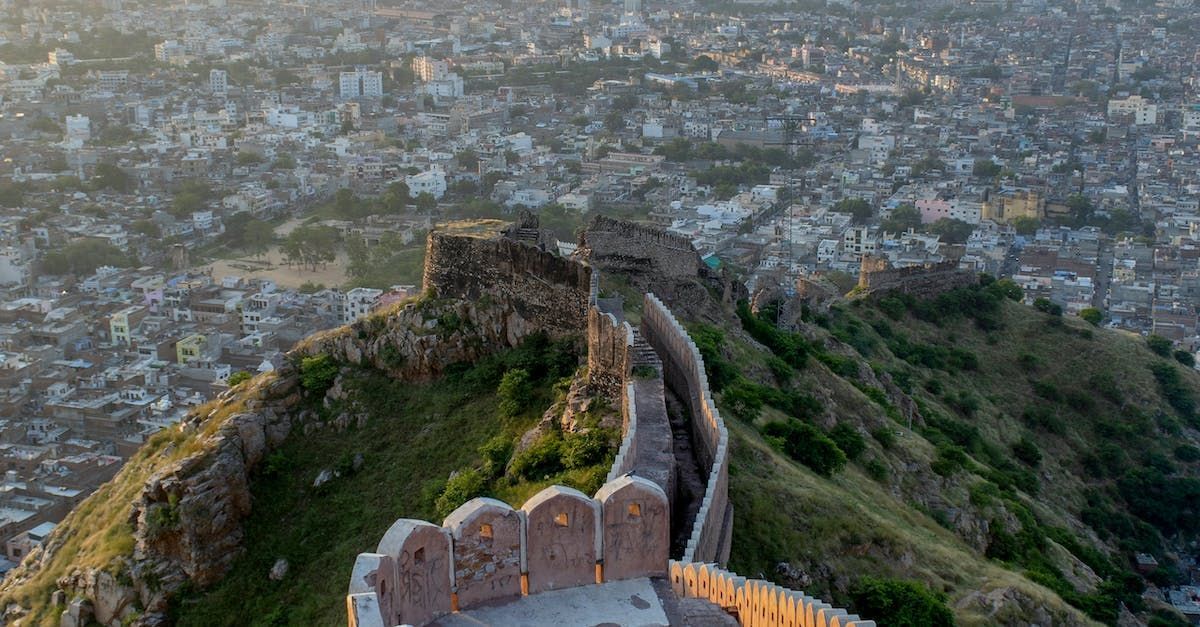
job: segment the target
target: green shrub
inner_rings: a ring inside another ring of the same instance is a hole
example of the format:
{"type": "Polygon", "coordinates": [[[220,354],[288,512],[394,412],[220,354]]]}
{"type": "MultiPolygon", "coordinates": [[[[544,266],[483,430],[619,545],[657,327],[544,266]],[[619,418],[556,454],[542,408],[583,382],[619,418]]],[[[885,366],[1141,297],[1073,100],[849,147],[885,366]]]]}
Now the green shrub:
{"type": "Polygon", "coordinates": [[[856,428],[848,423],[839,423],[830,430],[829,436],[845,454],[847,458],[852,461],[858,459],[866,449],[866,443],[864,438],[856,428]]]}
{"type": "Polygon", "coordinates": [[[530,373],[523,369],[511,369],[504,374],[497,388],[497,394],[499,401],[498,408],[502,417],[512,417],[522,412],[526,407],[531,395],[532,387],[530,373]]]}
{"type": "Polygon", "coordinates": [[[1027,437],[1022,437],[1019,441],[1013,444],[1011,448],[1014,456],[1023,463],[1031,467],[1035,467],[1039,466],[1042,460],[1042,455],[1039,448],[1032,440],[1027,437]]]}
{"type": "Polygon", "coordinates": [[[1051,401],[1057,402],[1062,400],[1062,395],[1057,386],[1048,381],[1031,381],[1034,393],[1041,397],[1051,401]]]}
{"type": "Polygon", "coordinates": [[[483,472],[488,478],[493,478],[502,474],[512,456],[513,448],[513,440],[504,434],[495,436],[480,446],[479,452],[483,460],[483,472]]]}
{"type": "Polygon", "coordinates": [[[435,502],[435,508],[439,516],[444,518],[464,503],[471,499],[484,494],[486,487],[486,482],[483,476],[478,470],[471,468],[459,472],[450,477],[441,493],[435,502]]]}
{"type": "Polygon", "coordinates": [[[543,436],[526,449],[516,454],[509,465],[509,470],[512,475],[532,481],[537,481],[558,473],[564,470],[562,438],[556,433],[552,433],[543,436]]]}
{"type": "Polygon", "coordinates": [[[789,385],[796,371],[786,362],[775,356],[771,356],[767,358],[766,363],[776,381],[780,385],[785,386],[789,385]]]}
{"type": "Polygon", "coordinates": [[[1046,407],[1030,406],[1023,412],[1022,417],[1026,424],[1032,428],[1043,430],[1053,434],[1060,435],[1064,434],[1066,430],[1066,424],[1056,412],[1046,407]]]}
{"type": "Polygon", "coordinates": [[[950,627],[955,625],[954,615],[946,604],[945,596],[932,592],[927,586],[914,582],[881,577],[865,576],[854,582],[850,590],[852,609],[861,616],[878,617],[891,627],[950,627]]]}
{"type": "Polygon", "coordinates": [[[740,376],[737,369],[725,359],[723,352],[724,334],[719,328],[702,324],[694,324],[689,327],[688,332],[696,347],[705,363],[706,374],[712,391],[718,393],[740,376]]]}
{"type": "Polygon", "coordinates": [[[762,395],[756,385],[743,378],[739,378],[736,382],[726,388],[721,397],[723,403],[734,416],[745,422],[752,422],[759,417],[763,404],[762,395]]]}
{"type": "Polygon", "coordinates": [[[1186,463],[1192,463],[1200,461],[1200,448],[1187,444],[1183,444],[1174,449],[1174,455],[1177,460],[1186,463]]]}
{"type": "Polygon", "coordinates": [[[242,371],[235,372],[230,375],[227,380],[227,386],[233,387],[251,379],[254,375],[247,371],[242,370],[242,371]]]}
{"type": "Polygon", "coordinates": [[[835,442],[814,426],[796,420],[772,422],[763,427],[763,434],[779,442],[785,454],[808,467],[818,474],[827,477],[840,470],[845,466],[847,459],[845,454],[835,442]]]}
{"type": "Polygon", "coordinates": [[[959,446],[947,444],[942,444],[937,447],[935,460],[931,463],[931,469],[936,473],[942,476],[951,476],[969,464],[969,459],[965,451],[959,446]]]}
{"type": "Polygon", "coordinates": [[[569,469],[577,469],[584,468],[598,464],[604,461],[612,451],[610,431],[599,429],[593,429],[583,433],[577,433],[564,435],[562,445],[562,461],[564,466],[569,469]]]}
{"type": "Polygon", "coordinates": [[[1151,334],[1146,339],[1146,344],[1149,349],[1156,354],[1162,357],[1170,357],[1173,346],[1171,340],[1155,334],[1151,334]]]}
{"type": "Polygon", "coordinates": [[[883,462],[876,458],[872,458],[864,464],[864,468],[868,476],[874,480],[881,483],[886,481],[889,475],[889,471],[887,466],[883,462]]]}
{"type": "Polygon", "coordinates": [[[1035,309],[1039,311],[1055,317],[1061,316],[1063,311],[1061,306],[1045,298],[1039,298],[1034,301],[1033,306],[1035,309]]]}
{"type": "Polygon", "coordinates": [[[1103,313],[1097,308],[1083,308],[1079,313],[1079,317],[1094,326],[1098,326],[1103,319],[1103,313]]]}
{"type": "Polygon", "coordinates": [[[312,394],[323,395],[332,385],[338,375],[339,365],[328,353],[302,358],[299,370],[301,386],[308,392],[312,394]]]}
{"type": "Polygon", "coordinates": [[[996,484],[990,481],[980,481],[970,485],[968,489],[970,502],[977,507],[988,507],[997,501],[1000,497],[1000,489],[996,484]]]}
{"type": "Polygon", "coordinates": [[[148,535],[152,538],[157,538],[163,534],[171,532],[179,527],[181,520],[178,506],[179,498],[174,494],[169,494],[167,503],[154,505],[147,512],[146,518],[148,535]]]}
{"type": "Polygon", "coordinates": [[[786,332],[779,329],[773,324],[756,316],[751,312],[747,303],[743,301],[738,304],[737,313],[743,327],[753,338],[767,347],[778,357],[793,368],[801,369],[805,366],[811,347],[806,339],[799,334],[786,332]]]}
{"type": "Polygon", "coordinates": [[[1156,363],[1151,366],[1152,373],[1159,384],[1161,394],[1170,405],[1186,420],[1192,419],[1195,414],[1195,401],[1186,385],[1181,378],[1177,369],[1169,363],[1156,363]]]}
{"type": "Polygon", "coordinates": [[[895,445],[896,439],[895,432],[890,428],[885,426],[874,429],[870,432],[872,436],[881,446],[885,450],[891,449],[895,445]]]}
{"type": "Polygon", "coordinates": [[[1193,354],[1184,350],[1177,350],[1173,352],[1173,356],[1178,362],[1187,367],[1191,368],[1195,368],[1195,358],[1193,354]]]}

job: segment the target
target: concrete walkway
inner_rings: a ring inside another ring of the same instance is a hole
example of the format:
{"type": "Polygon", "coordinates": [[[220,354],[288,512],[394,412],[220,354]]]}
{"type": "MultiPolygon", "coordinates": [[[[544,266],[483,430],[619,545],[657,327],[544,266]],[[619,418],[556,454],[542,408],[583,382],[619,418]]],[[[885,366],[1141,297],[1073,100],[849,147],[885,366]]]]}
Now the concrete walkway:
{"type": "Polygon", "coordinates": [[[479,607],[443,617],[430,625],[445,627],[459,627],[537,625],[556,627],[590,627],[609,626],[634,627],[665,626],[670,624],[664,605],[650,579],[642,578],[546,592],[514,600],[506,604],[492,607],[479,607]]]}

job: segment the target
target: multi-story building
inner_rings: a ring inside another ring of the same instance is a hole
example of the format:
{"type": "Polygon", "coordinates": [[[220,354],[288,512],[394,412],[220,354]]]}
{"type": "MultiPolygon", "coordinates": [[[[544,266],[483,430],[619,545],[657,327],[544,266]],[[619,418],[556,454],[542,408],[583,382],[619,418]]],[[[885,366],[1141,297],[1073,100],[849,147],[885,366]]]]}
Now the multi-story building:
{"type": "Polygon", "coordinates": [[[209,74],[209,82],[210,90],[213,95],[223,96],[228,93],[228,80],[227,71],[213,68],[209,74]]]}
{"type": "Polygon", "coordinates": [[[342,311],[342,323],[347,324],[371,312],[378,303],[384,291],[373,288],[355,288],[345,293],[342,311]]]}
{"type": "Polygon", "coordinates": [[[379,97],[383,96],[382,73],[377,71],[372,71],[359,67],[353,71],[340,73],[339,94],[342,99],[349,99],[363,97],[379,97]]]}

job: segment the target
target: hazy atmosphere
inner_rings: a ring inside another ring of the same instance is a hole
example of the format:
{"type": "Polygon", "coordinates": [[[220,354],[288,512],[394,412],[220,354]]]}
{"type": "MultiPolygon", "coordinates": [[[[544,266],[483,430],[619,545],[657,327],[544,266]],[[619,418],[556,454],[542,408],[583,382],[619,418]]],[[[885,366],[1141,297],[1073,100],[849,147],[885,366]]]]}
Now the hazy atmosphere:
{"type": "Polygon", "coordinates": [[[1200,12],[1196,0],[448,0],[0,0],[0,624],[27,627],[525,625],[903,627],[996,625],[1170,627],[1200,625],[1200,12]]]}

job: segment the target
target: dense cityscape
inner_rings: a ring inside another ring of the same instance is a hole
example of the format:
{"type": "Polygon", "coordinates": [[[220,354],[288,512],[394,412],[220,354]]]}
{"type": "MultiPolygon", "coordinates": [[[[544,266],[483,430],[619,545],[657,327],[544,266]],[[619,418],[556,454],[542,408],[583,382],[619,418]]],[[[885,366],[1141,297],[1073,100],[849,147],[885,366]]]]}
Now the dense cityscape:
{"type": "MultiPolygon", "coordinates": [[[[1014,280],[1027,304],[1137,335],[1165,338],[1176,360],[1193,367],[1200,347],[1200,22],[1193,1],[1029,0],[911,3],[654,0],[523,2],[232,1],[0,0],[0,459],[6,472],[0,493],[1,574],[14,566],[151,436],[252,375],[281,368],[285,352],[311,333],[348,323],[420,292],[426,233],[438,223],[535,213],[569,256],[579,229],[601,214],[653,224],[691,240],[709,268],[742,272],[749,293],[771,288],[810,299],[853,290],[865,261],[885,259],[892,268],[944,265],[1014,280]]],[[[1161,593],[1192,621],[1200,620],[1200,588],[1184,586],[1161,593]]]]}

